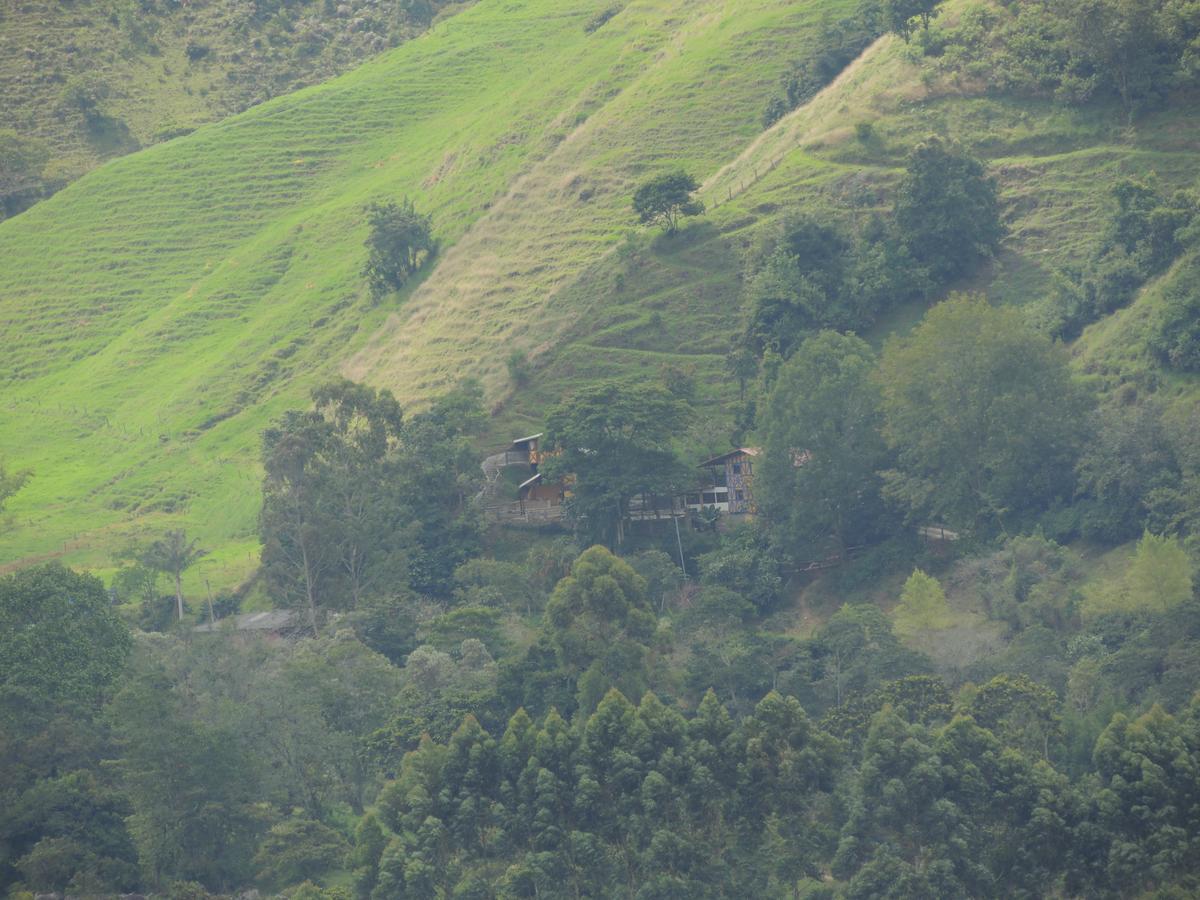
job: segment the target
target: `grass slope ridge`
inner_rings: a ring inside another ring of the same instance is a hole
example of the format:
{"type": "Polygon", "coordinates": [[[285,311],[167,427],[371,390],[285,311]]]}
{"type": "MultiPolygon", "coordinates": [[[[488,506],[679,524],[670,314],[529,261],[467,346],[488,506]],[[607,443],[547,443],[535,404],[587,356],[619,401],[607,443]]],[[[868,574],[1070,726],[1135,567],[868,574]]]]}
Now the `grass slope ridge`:
{"type": "MultiPolygon", "coordinates": [[[[41,175],[50,187],[74,179],[102,161],[172,137],[275,96],[333,77],[426,28],[428,20],[363,0],[240,3],[233,0],[78,0],[56,3],[4,0],[0,5],[0,96],[5,97],[5,127],[25,139],[43,142],[49,154],[41,175]],[[73,99],[81,88],[96,101],[95,109],[84,111],[73,99]]],[[[448,13],[464,5],[435,0],[430,8],[448,13]]]]}
{"type": "MultiPolygon", "coordinates": [[[[1054,270],[1086,260],[1101,238],[1111,211],[1110,186],[1123,175],[1152,176],[1166,188],[1194,186],[1200,147],[1200,120],[1194,96],[1178,96],[1128,129],[1116,105],[1095,104],[1072,109],[1047,101],[989,95],[984,87],[928,76],[900,40],[887,36],[872,46],[827,88],[753,140],[729,163],[707,174],[701,192],[710,212],[675,241],[643,240],[627,243],[557,289],[556,304],[573,312],[574,319],[557,344],[540,353],[534,381],[511,396],[499,418],[513,430],[540,424],[540,412],[573,384],[600,377],[657,377],[667,365],[693,373],[701,402],[687,439],[695,448],[724,451],[738,392],[724,368],[724,355],[738,326],[742,251],[783,216],[799,209],[852,228],[886,209],[909,148],[932,132],[948,136],[986,160],[998,179],[1008,235],[994,264],[951,288],[985,290],[996,302],[1024,304],[1053,293],[1054,270]]],[[[915,304],[890,311],[867,337],[876,342],[917,322],[926,307],[915,304]]],[[[951,20],[973,3],[949,0],[942,15],[951,20]]],[[[1096,353],[1089,351],[1079,368],[1094,371],[1096,353]]],[[[1196,390],[1195,378],[1182,377],[1180,390],[1196,390]]],[[[1129,367],[1110,359],[1109,369],[1127,371],[1129,367]]]]}
{"type": "Polygon", "coordinates": [[[12,562],[63,554],[82,564],[102,567],[127,538],[181,523],[217,552],[193,575],[224,583],[250,570],[255,554],[258,433],[271,418],[360,349],[381,368],[371,379],[391,382],[407,401],[464,372],[495,373],[495,359],[473,341],[448,341],[454,327],[483,335],[486,347],[499,346],[504,327],[550,338],[572,317],[569,309],[546,311],[553,286],[578,276],[627,229],[627,186],[651,167],[682,161],[703,175],[721,166],[756,134],[760,106],[826,5],[772,0],[704,5],[678,0],[633,1],[596,31],[584,27],[611,5],[597,0],[484,2],[338,80],[283,97],[193,134],[110,163],[0,228],[0,329],[6,345],[0,418],[0,451],[13,465],[34,467],[36,477],[11,506],[16,525],[0,538],[0,561],[12,562]],[[378,351],[397,331],[386,310],[372,308],[362,288],[362,206],[373,198],[408,194],[433,215],[438,235],[452,248],[411,303],[413,315],[428,315],[428,333],[410,347],[378,351]],[[435,324],[430,309],[455,311],[455,326],[435,324]]]}

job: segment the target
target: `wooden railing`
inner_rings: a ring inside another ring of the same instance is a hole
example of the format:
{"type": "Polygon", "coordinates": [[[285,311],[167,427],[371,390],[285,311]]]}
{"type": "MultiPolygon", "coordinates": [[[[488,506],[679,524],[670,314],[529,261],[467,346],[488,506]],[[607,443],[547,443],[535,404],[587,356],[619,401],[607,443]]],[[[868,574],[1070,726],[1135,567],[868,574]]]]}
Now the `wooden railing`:
{"type": "Polygon", "coordinates": [[[488,520],[503,524],[535,524],[560,521],[563,516],[563,508],[561,504],[551,500],[525,500],[499,504],[493,504],[483,507],[488,520]]]}

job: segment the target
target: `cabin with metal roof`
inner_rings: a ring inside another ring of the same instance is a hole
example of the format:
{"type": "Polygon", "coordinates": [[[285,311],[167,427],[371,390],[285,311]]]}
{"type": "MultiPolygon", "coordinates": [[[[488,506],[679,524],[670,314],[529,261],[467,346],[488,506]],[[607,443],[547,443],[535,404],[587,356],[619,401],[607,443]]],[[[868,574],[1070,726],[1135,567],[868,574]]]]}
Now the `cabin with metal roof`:
{"type": "Polygon", "coordinates": [[[706,473],[699,490],[691,492],[684,498],[687,509],[697,511],[707,507],[715,507],[719,512],[735,515],[753,514],[757,511],[753,491],[755,460],[762,455],[759,448],[746,447],[735,449],[701,462],[697,467],[706,473]]]}

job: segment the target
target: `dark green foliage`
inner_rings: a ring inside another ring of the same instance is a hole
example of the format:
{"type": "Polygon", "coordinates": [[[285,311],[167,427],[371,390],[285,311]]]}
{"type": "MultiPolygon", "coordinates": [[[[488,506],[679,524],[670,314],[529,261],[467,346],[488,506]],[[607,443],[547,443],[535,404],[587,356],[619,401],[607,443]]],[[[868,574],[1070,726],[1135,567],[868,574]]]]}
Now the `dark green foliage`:
{"type": "MultiPolygon", "coordinates": [[[[401,595],[405,587],[445,596],[451,589],[454,568],[473,550],[478,539],[478,526],[468,502],[478,478],[477,462],[466,438],[480,423],[478,389],[470,385],[435,400],[430,409],[405,419],[391,394],[340,380],[314,390],[315,410],[307,412],[292,411],[264,434],[264,502],[259,526],[264,540],[263,563],[269,585],[283,604],[306,609],[311,629],[317,629],[319,608],[361,608],[369,599],[377,612],[382,597],[401,595]]],[[[371,606],[362,610],[364,627],[392,630],[384,621],[371,625],[371,606]]]]}
{"type": "Polygon", "coordinates": [[[932,309],[910,337],[892,339],[886,344],[880,366],[886,439],[898,454],[897,469],[885,474],[886,494],[914,517],[972,531],[993,531],[1011,512],[1042,506],[1073,493],[1075,456],[1083,441],[1089,398],[1070,373],[1064,351],[1026,326],[1016,312],[991,308],[982,297],[957,296],[932,309]]]}
{"type": "MultiPolygon", "coordinates": [[[[1197,207],[1196,197],[1185,192],[1176,192],[1172,197],[1163,197],[1152,184],[1125,177],[1115,184],[1111,192],[1113,203],[1112,219],[1094,256],[1084,267],[1058,273],[1055,293],[1036,308],[1035,317],[1041,327],[1054,336],[1069,339],[1076,337],[1085,326],[1128,304],[1147,280],[1160,274],[1172,264],[1191,240],[1197,207]]],[[[1186,314],[1172,318],[1172,311],[1181,307],[1171,306],[1167,314],[1172,326],[1162,325],[1148,337],[1149,348],[1170,366],[1173,351],[1171,333],[1186,332],[1186,314]]],[[[1184,275],[1168,288],[1173,298],[1188,296],[1188,278],[1184,275]]],[[[1188,302],[1185,298],[1180,306],[1186,310],[1188,302]]]]}
{"type": "Polygon", "coordinates": [[[124,797],[89,772],[81,771],[40,781],[6,809],[6,820],[0,830],[0,839],[27,886],[38,891],[129,891],[140,882],[136,854],[125,827],[124,819],[130,811],[124,797]]]}
{"type": "Polygon", "coordinates": [[[991,731],[1008,745],[1018,747],[1030,756],[1048,758],[1053,745],[1061,738],[1060,711],[1059,700],[1053,691],[1025,676],[1000,675],[981,687],[971,698],[966,710],[980,726],[991,731]]]}
{"type": "Polygon", "coordinates": [[[167,532],[164,537],[154,541],[140,552],[137,557],[138,561],[143,568],[171,577],[175,591],[176,614],[179,621],[183,621],[185,608],[182,586],[182,574],[197,561],[207,554],[207,550],[197,547],[198,539],[188,540],[185,531],[176,529],[167,532]]]}
{"type": "Polygon", "coordinates": [[[808,216],[792,217],[752,255],[741,298],[746,318],[740,345],[730,358],[734,373],[744,384],[749,372],[739,354],[790,356],[809,331],[824,328],[859,331],[870,326],[880,314],[900,303],[927,296],[938,285],[968,272],[995,252],[1003,235],[994,180],[987,177],[981,163],[932,137],[909,154],[905,176],[897,190],[890,219],[874,217],[853,236],[808,216]]]}
{"type": "Polygon", "coordinates": [[[622,10],[623,7],[619,5],[613,5],[598,13],[587,22],[584,27],[585,32],[590,34],[596,31],[602,27],[622,10]]]}
{"type": "Polygon", "coordinates": [[[137,851],[144,887],[191,880],[223,894],[246,884],[257,869],[276,884],[315,876],[341,858],[344,843],[325,829],[331,808],[360,813],[378,788],[381,760],[373,753],[373,736],[385,727],[400,685],[399,672],[343,631],[331,638],[291,645],[257,643],[248,638],[235,642],[220,634],[187,642],[160,636],[140,641],[133,671],[107,711],[118,741],[103,772],[116,776],[128,809],[125,820],[137,851]],[[268,850],[259,850],[273,824],[268,850]]]}
{"type": "Polygon", "coordinates": [[[867,604],[848,605],[836,611],[818,633],[812,647],[807,690],[799,695],[811,708],[824,710],[840,706],[851,697],[868,694],[875,686],[909,676],[929,674],[932,668],[930,661],[922,655],[904,647],[894,633],[891,619],[876,606],[867,604]]]}
{"type": "Polygon", "coordinates": [[[701,579],[704,583],[724,587],[749,601],[760,613],[770,610],[780,598],[783,586],[781,571],[782,566],[778,551],[773,548],[765,531],[753,525],[743,525],[724,535],[720,548],[701,555],[698,560],[701,579]]]}
{"type": "Polygon", "coordinates": [[[48,704],[94,704],[104,697],[125,665],[132,643],[127,629],[111,608],[103,584],[92,575],[78,574],[56,563],[24,569],[0,580],[0,712],[4,716],[35,710],[48,704]]]}
{"type": "Polygon", "coordinates": [[[1168,884],[1181,874],[1194,871],[1195,840],[1200,831],[1200,784],[1194,775],[1200,765],[1200,697],[1177,717],[1170,716],[1157,706],[1136,720],[1119,713],[1096,743],[1094,761],[1101,786],[1095,797],[1105,852],[1104,876],[1096,879],[1112,892],[1128,892],[1168,884]]]}
{"type": "Polygon", "coordinates": [[[223,888],[248,881],[253,850],[262,823],[252,801],[261,787],[243,749],[227,728],[195,722],[186,715],[181,697],[171,691],[166,673],[154,666],[131,680],[115,699],[111,710],[122,745],[120,779],[134,811],[127,821],[148,883],[157,885],[176,880],[200,881],[211,888],[223,888]]]}
{"type": "Polygon", "coordinates": [[[646,592],[646,582],[630,566],[601,547],[593,547],[583,553],[572,567],[571,573],[555,588],[546,609],[548,631],[564,667],[575,674],[580,683],[580,705],[586,709],[593,708],[604,691],[615,684],[633,693],[646,689],[646,652],[655,627],[655,621],[646,592]]]}
{"type": "Polygon", "coordinates": [[[33,567],[0,579],[0,810],[0,884],[8,884],[18,877],[37,890],[76,890],[87,893],[126,890],[139,884],[136,856],[123,819],[130,813],[127,802],[97,765],[101,756],[111,751],[106,730],[98,717],[101,702],[117,690],[130,653],[131,639],[125,626],[110,607],[103,585],[96,579],[53,564],[33,567]]]}
{"type": "Polygon", "coordinates": [[[366,212],[371,231],[366,243],[369,253],[363,272],[367,278],[372,294],[377,298],[402,287],[424,260],[436,252],[437,244],[432,235],[430,216],[417,212],[411,200],[405,197],[400,203],[390,201],[373,203],[367,207],[366,212]]]}
{"type": "Polygon", "coordinates": [[[854,747],[860,747],[866,739],[874,717],[886,707],[890,707],[907,721],[928,726],[944,723],[952,717],[953,708],[949,691],[941,678],[930,675],[914,675],[888,682],[867,694],[857,695],[845,704],[829,711],[821,720],[821,727],[830,733],[850,742],[854,747]]]}
{"type": "MultiPolygon", "coordinates": [[[[808,332],[822,327],[849,330],[866,328],[879,313],[896,304],[926,294],[929,277],[910,255],[908,248],[888,225],[874,220],[853,238],[812,218],[798,217],[787,220],[759,261],[752,261],[750,274],[743,288],[741,301],[746,315],[742,345],[734,354],[764,354],[768,349],[788,358],[808,332]]],[[[734,355],[735,375],[743,380],[753,375],[744,361],[734,355]]]]}
{"type": "Polygon", "coordinates": [[[255,861],[260,882],[277,886],[286,886],[309,880],[332,868],[339,867],[349,853],[349,846],[343,837],[331,828],[311,819],[294,818],[277,824],[270,829],[259,845],[255,861]]]}
{"type": "Polygon", "coordinates": [[[704,210],[704,205],[692,196],[700,186],[691,175],[680,170],[651,178],[638,187],[633,198],[633,209],[642,224],[658,224],[669,236],[677,232],[680,218],[700,215],[704,210]]]}
{"type": "Polygon", "coordinates": [[[453,653],[422,644],[405,660],[404,683],[394,702],[395,713],[384,730],[373,736],[372,740],[386,741],[387,746],[379,749],[388,757],[397,760],[407,751],[416,748],[425,734],[440,740],[446,740],[468,714],[492,724],[496,723],[494,708],[497,666],[483,642],[477,638],[468,638],[455,647],[453,653]]]}
{"type": "Polygon", "coordinates": [[[379,799],[382,817],[398,836],[383,855],[377,896],[420,895],[425,891],[466,892],[484,875],[495,852],[503,849],[503,896],[667,897],[775,896],[800,875],[811,872],[825,834],[808,826],[806,816],[832,786],[840,758],[840,744],[815,728],[795,701],[769,694],[740,728],[710,693],[690,721],[648,693],[636,707],[615,690],[603,698],[593,714],[571,727],[553,710],[538,723],[519,710],[497,741],[469,717],[444,746],[428,742],[406,758],[401,774],[379,799]]]}
{"type": "Polygon", "coordinates": [[[417,647],[416,598],[398,591],[396,596],[368,597],[354,610],[349,613],[347,618],[356,635],[364,644],[385,657],[395,665],[402,664],[403,659],[417,647]]]}
{"type": "Polygon", "coordinates": [[[628,385],[610,382],[582,389],[550,411],[546,421],[546,443],[556,452],[541,465],[546,478],[575,477],[568,506],[577,529],[594,542],[623,543],[632,500],[639,495],[648,498],[668,496],[689,486],[693,476],[678,461],[671,443],[685,416],[686,405],[665,389],[652,384],[628,385]]]}
{"type": "Polygon", "coordinates": [[[781,248],[776,250],[746,284],[743,290],[743,302],[748,314],[745,337],[758,353],[769,347],[785,356],[790,354],[803,332],[825,323],[828,297],[821,287],[805,274],[801,260],[781,248]]]}
{"type": "Polygon", "coordinates": [[[1184,262],[1163,288],[1164,306],[1147,341],[1150,350],[1161,364],[1178,371],[1193,373],[1200,372],[1200,257],[1194,257],[1184,262]]]}
{"type": "Polygon", "coordinates": [[[1128,122],[1141,110],[1162,102],[1172,88],[1192,86],[1200,69],[1195,63],[1197,38],[1200,34],[1200,15],[1188,0],[1066,0],[1060,3],[1005,3],[966,16],[927,41],[926,49],[937,53],[937,65],[970,75],[986,73],[995,90],[1011,91],[1028,96],[1050,96],[1066,103],[1079,104],[1098,99],[1118,101],[1128,122]]]}
{"type": "Polygon", "coordinates": [[[1018,754],[1004,751],[994,735],[962,716],[939,728],[908,725],[889,706],[874,718],[856,779],[850,812],[833,864],[834,873],[850,880],[848,897],[889,897],[966,896],[995,897],[1044,895],[1066,861],[1063,849],[1070,841],[1073,812],[1066,779],[1018,754]]]}
{"type": "Polygon", "coordinates": [[[1040,535],[1012,537],[1000,551],[980,563],[981,595],[990,616],[1007,622],[1014,631],[1037,625],[1062,630],[1068,629],[1077,620],[1078,588],[1073,586],[1082,581],[1084,570],[1081,561],[1074,552],[1040,535]]]}
{"type": "Polygon", "coordinates": [[[513,384],[518,387],[525,386],[532,376],[532,367],[527,354],[521,349],[511,351],[506,361],[506,365],[509,376],[513,384]]]}
{"type": "Polygon", "coordinates": [[[391,395],[345,381],[323,386],[313,393],[316,409],[310,412],[291,411],[279,424],[264,433],[264,501],[259,526],[264,540],[263,569],[275,593],[285,604],[306,608],[311,629],[317,631],[317,608],[328,605],[357,605],[365,591],[387,575],[395,552],[392,532],[401,530],[411,515],[392,488],[387,466],[389,451],[396,442],[402,423],[401,411],[391,395]],[[346,596],[339,597],[343,576],[346,596]]]}
{"type": "Polygon", "coordinates": [[[81,115],[89,127],[97,127],[106,117],[103,104],[110,94],[111,88],[96,72],[77,74],[68,80],[60,91],[59,102],[63,108],[81,115]]]}
{"type": "Polygon", "coordinates": [[[868,344],[855,337],[824,331],[807,339],[779,372],[765,410],[766,453],[758,471],[763,508],[780,543],[792,553],[817,560],[869,542],[886,527],[878,471],[885,467],[888,452],[881,435],[882,417],[879,388],[874,379],[875,357],[868,344]]]}
{"type": "Polygon", "coordinates": [[[1156,617],[1143,611],[1107,614],[1089,622],[1080,636],[1072,641],[1079,657],[1095,661],[1093,681],[1097,694],[1108,692],[1126,704],[1147,704],[1158,701],[1170,709],[1179,710],[1185,707],[1194,692],[1200,665],[1193,643],[1200,637],[1200,602],[1194,598],[1156,617]]]}
{"type": "Polygon", "coordinates": [[[1080,493],[1085,497],[1080,531],[1087,538],[1115,544],[1139,536],[1153,517],[1176,497],[1183,474],[1174,443],[1164,423],[1161,403],[1153,398],[1138,400],[1118,395],[1099,409],[1093,432],[1095,436],[1085,449],[1078,463],[1080,493]]]}
{"type": "Polygon", "coordinates": [[[646,582],[646,595],[652,607],[660,611],[665,608],[667,601],[677,593],[684,584],[684,575],[679,566],[678,560],[660,550],[647,550],[631,556],[627,560],[631,566],[646,582]]]}
{"type": "Polygon", "coordinates": [[[906,173],[898,188],[894,206],[895,223],[899,237],[918,264],[926,268],[937,283],[966,273],[995,252],[1005,231],[1000,221],[996,181],[988,176],[982,162],[932,136],[912,150],[906,162],[906,173]]]}
{"type": "Polygon", "coordinates": [[[940,5],[941,0],[882,0],[881,7],[882,21],[887,30],[900,36],[905,42],[909,41],[918,22],[927,33],[934,10],[940,5]]]}
{"type": "Polygon", "coordinates": [[[739,400],[744,403],[746,399],[746,386],[758,375],[758,361],[753,352],[747,346],[737,346],[726,356],[726,366],[728,373],[738,381],[739,387],[739,400]]]}

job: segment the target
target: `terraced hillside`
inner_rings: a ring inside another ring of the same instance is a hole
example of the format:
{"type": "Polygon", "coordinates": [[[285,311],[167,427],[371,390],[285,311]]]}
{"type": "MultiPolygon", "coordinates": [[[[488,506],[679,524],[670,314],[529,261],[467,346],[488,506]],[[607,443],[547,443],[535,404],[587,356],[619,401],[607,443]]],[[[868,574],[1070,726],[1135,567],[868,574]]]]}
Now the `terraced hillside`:
{"type": "Polygon", "coordinates": [[[0,1],[0,95],[6,118],[0,125],[0,218],[6,205],[19,208],[32,197],[6,199],[14,181],[32,179],[51,191],[108,159],[189,131],[277,95],[333,77],[424,30],[433,16],[449,14],[468,3],[440,1],[383,5],[361,0],[241,3],[236,0],[69,0],[46,2],[0,1]],[[19,143],[32,154],[22,173],[10,172],[10,147],[19,143]]]}
{"type": "MultiPolygon", "coordinates": [[[[539,422],[546,406],[576,384],[603,375],[656,375],[667,365],[695,374],[699,399],[689,450],[722,449],[736,391],[722,365],[738,320],[739,257],[758,229],[801,207],[855,221],[884,206],[907,149],[932,129],[950,134],[990,160],[1002,183],[1010,236],[995,266],[972,282],[1005,302],[1037,297],[1058,266],[1092,246],[1107,187],[1115,173],[1155,171],[1168,185],[1191,182],[1200,146],[1196,104],[1174,103],[1125,130],[1110,110],[1007,101],[923,75],[897,40],[883,38],[814,100],[762,133],[761,111],[788,66],[812,51],[822,17],[851,9],[851,2],[633,0],[621,8],[603,0],[485,0],[338,80],[271,101],[245,114],[109,164],[0,228],[0,331],[7,351],[1,368],[0,453],[36,475],[12,503],[13,527],[0,538],[0,561],[15,562],[53,554],[100,568],[128,538],[180,524],[216,551],[192,576],[227,584],[251,570],[256,552],[257,442],[262,427],[322,377],[338,372],[390,387],[409,405],[467,373],[485,379],[497,437],[539,422]],[[365,203],[406,194],[429,213],[446,250],[419,285],[374,307],[362,284],[365,203]],[[681,164],[704,181],[705,218],[671,241],[633,230],[627,199],[640,178],[681,164]],[[518,391],[509,381],[503,361],[513,348],[526,349],[535,365],[532,382],[518,391]]],[[[880,335],[916,319],[920,309],[900,309],[880,329],[880,335]]]]}
{"type": "MultiPolygon", "coordinates": [[[[0,552],[7,561],[57,553],[98,566],[131,534],[181,520],[218,551],[209,566],[215,577],[233,577],[249,568],[257,500],[256,436],[268,420],[364,345],[391,310],[371,308],[362,288],[363,204],[378,197],[409,195],[433,214],[437,235],[453,248],[436,270],[459,268],[462,295],[498,278],[522,284],[475,318],[491,337],[537,317],[549,288],[578,273],[619,240],[629,224],[621,195],[630,180],[653,168],[683,162],[699,172],[716,170],[754,136],[762,98],[811,36],[821,4],[636,2],[595,28],[609,6],[600,2],[485,2],[341,79],[276,100],[180,139],[119,159],[0,228],[0,288],[5,354],[3,452],[14,465],[34,465],[36,477],[11,507],[17,519],[0,552]],[[545,258],[502,259],[530,210],[539,229],[522,237],[545,258]]],[[[451,374],[496,367],[472,345],[433,345],[399,382],[405,399],[421,396],[451,374]]]]}

